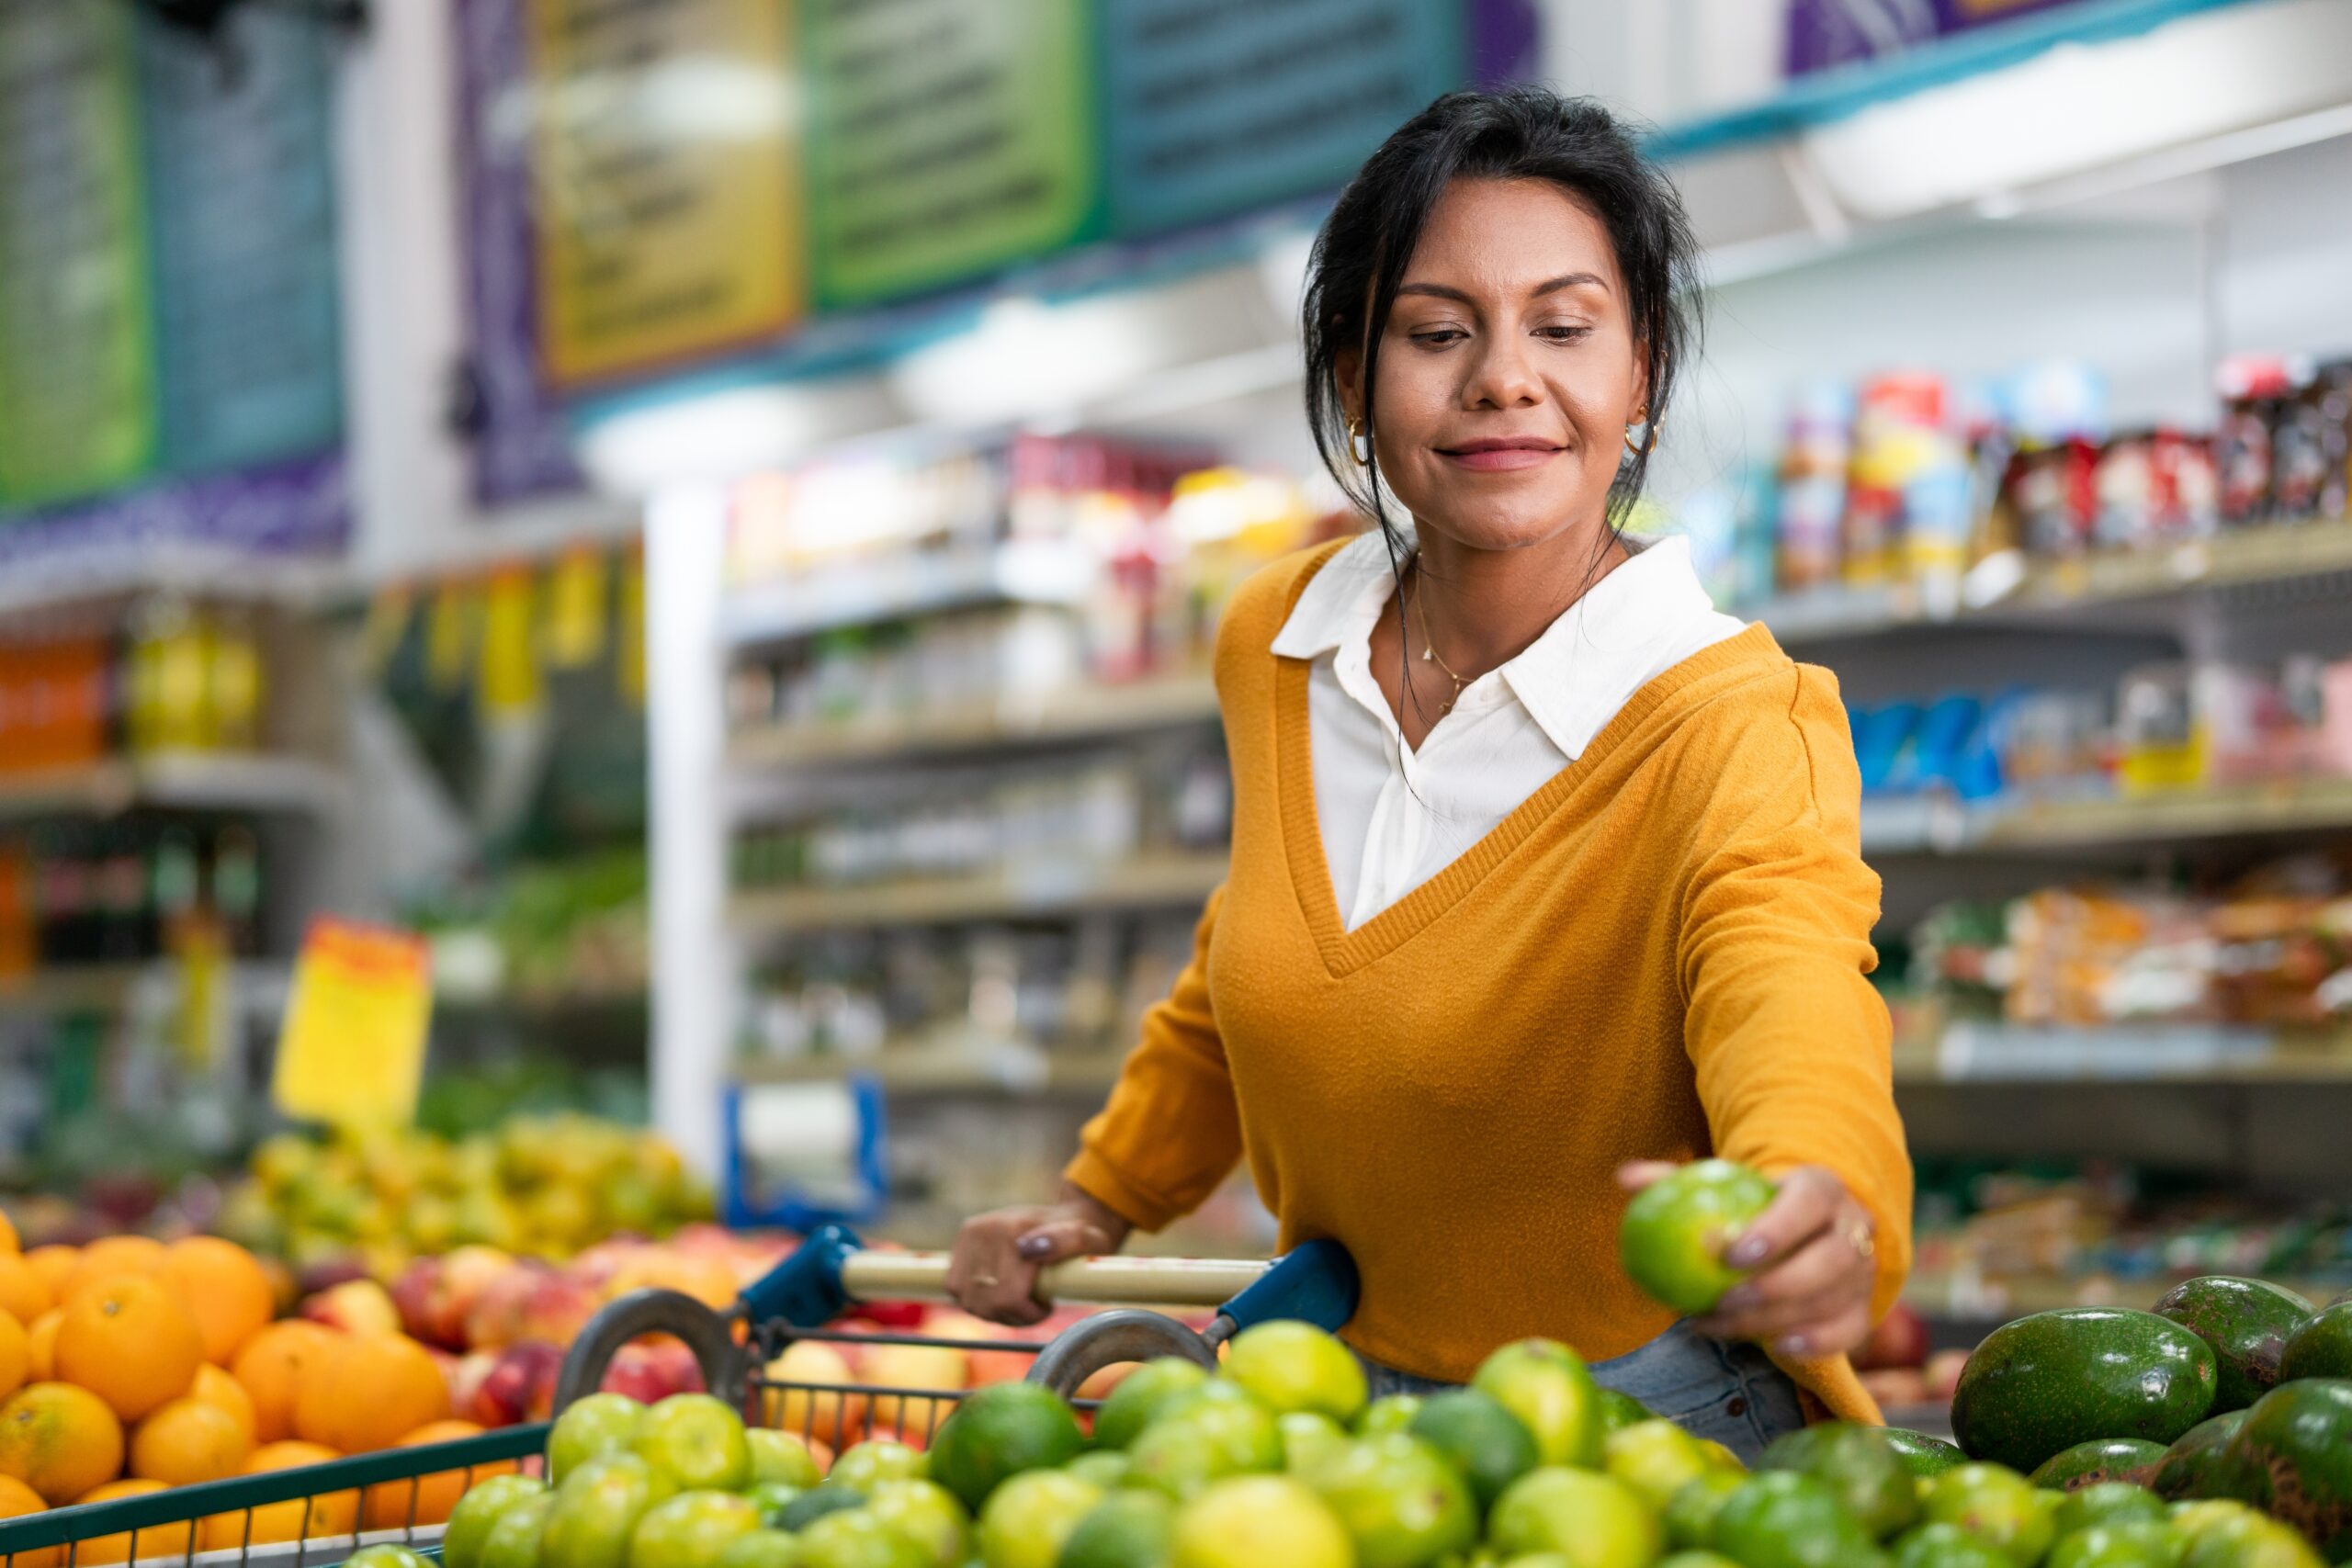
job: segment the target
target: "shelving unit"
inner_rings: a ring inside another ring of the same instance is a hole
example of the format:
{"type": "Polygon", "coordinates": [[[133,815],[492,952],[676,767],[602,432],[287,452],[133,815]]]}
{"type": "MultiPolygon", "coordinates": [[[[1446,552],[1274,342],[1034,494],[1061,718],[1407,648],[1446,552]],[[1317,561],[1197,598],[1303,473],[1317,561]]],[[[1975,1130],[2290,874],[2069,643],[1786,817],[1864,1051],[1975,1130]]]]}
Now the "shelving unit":
{"type": "Polygon", "coordinates": [[[1093,581],[1093,562],[1088,556],[1063,544],[1013,542],[1001,547],[923,552],[817,570],[803,577],[739,591],[731,595],[722,614],[719,635],[729,646],[742,647],[776,643],[838,628],[980,604],[1005,603],[1068,604],[1082,597],[1093,581]]]}
{"type": "Polygon", "coordinates": [[[739,894],[729,902],[729,922],[742,932],[763,936],[888,923],[945,923],[1102,909],[1181,906],[1202,901],[1226,877],[1227,857],[1222,852],[1157,854],[1105,864],[1080,862],[1041,863],[980,876],[916,880],[841,887],[808,886],[739,894]]]}
{"type": "Polygon", "coordinates": [[[1214,720],[1218,713],[1213,681],[1205,673],[1149,678],[1128,682],[1080,684],[1035,694],[1011,694],[993,705],[967,710],[893,715],[829,723],[739,728],[729,739],[729,768],[745,773],[782,767],[841,766],[915,760],[1111,737],[1214,720]]]}
{"type": "Polygon", "coordinates": [[[71,769],[0,775],[0,819],[76,814],[105,816],[142,806],[187,810],[250,811],[256,813],[316,813],[331,809],[340,799],[344,782],[336,770],[310,759],[288,756],[190,753],[107,761],[71,769]]]}

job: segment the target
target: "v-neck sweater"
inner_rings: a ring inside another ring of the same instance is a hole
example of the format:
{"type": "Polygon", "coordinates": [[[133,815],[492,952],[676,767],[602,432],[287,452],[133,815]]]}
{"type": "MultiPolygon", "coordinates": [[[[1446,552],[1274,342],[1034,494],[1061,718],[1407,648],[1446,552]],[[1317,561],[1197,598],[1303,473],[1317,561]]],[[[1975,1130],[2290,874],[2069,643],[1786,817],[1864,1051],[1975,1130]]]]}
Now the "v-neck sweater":
{"type": "MultiPolygon", "coordinates": [[[[1268,650],[1303,587],[1336,546],[1271,565],[1238,590],[1221,626],[1215,666],[1236,801],[1229,875],[1203,912],[1192,961],[1153,1010],[1103,1111],[1086,1126],[1069,1179],[1145,1230],[1157,1229],[1201,1203],[1242,1157],[1287,1247],[1335,1237],[1355,1257],[1363,1289],[1345,1338],[1366,1356],[1410,1373],[1460,1382],[1499,1344],[1545,1335],[1597,1360],[1638,1348],[1674,1321],[1623,1272],[1615,1237],[1626,1201],[1613,1174],[1627,1160],[1728,1156],[1774,1174],[1810,1163],[1835,1171],[1876,1223],[1875,1316],[1888,1309],[1908,1269],[1911,1169],[1892,1092],[1888,1013],[1869,982],[1880,884],[1859,855],[1859,773],[1833,676],[1790,660],[1760,625],[1700,651],[1643,685],[1577,759],[1445,868],[1353,931],[1338,911],[1315,809],[1305,661],[1268,650]]],[[[1878,1413],[1843,1357],[1781,1363],[1835,1415],[1875,1420],[1878,1413]]]]}

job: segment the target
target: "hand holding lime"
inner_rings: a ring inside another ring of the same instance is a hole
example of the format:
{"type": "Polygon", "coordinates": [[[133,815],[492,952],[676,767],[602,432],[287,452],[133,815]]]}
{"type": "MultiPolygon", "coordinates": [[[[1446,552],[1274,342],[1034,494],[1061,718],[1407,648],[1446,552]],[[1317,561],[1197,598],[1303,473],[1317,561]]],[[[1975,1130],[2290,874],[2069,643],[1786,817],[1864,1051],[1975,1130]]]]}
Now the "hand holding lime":
{"type": "Polygon", "coordinates": [[[1620,1230],[1621,1258],[1628,1275],[1652,1298],[1687,1316],[1711,1312],[1726,1292],[1747,1276],[1724,1262],[1723,1254],[1742,1229],[1768,1209],[1775,1195],[1774,1185],[1758,1172],[1730,1161],[1711,1158],[1683,1166],[1645,1187],[1629,1204],[1620,1230]]]}

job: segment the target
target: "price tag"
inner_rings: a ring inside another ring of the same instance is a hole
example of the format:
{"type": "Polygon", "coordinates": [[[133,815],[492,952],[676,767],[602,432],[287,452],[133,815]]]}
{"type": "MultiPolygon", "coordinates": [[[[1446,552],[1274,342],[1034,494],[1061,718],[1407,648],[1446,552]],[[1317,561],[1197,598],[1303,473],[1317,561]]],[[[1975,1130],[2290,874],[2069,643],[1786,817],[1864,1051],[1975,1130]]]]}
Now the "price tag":
{"type": "Polygon", "coordinates": [[[532,711],[540,705],[543,694],[541,674],[533,640],[533,581],[527,570],[514,569],[499,572],[490,582],[484,601],[477,697],[483,713],[494,716],[532,711]]]}
{"type": "Polygon", "coordinates": [[[547,586],[542,640],[547,664],[559,671],[590,665],[604,653],[606,640],[607,563],[604,551],[586,547],[567,552],[555,565],[547,586]]]}
{"type": "Polygon", "coordinates": [[[406,932],[322,918],[311,925],[297,960],[279,1036],[272,1089],[273,1103],[288,1116],[345,1126],[404,1124],[413,1119],[422,1079],[431,1002],[429,949],[424,941],[406,932]]]}

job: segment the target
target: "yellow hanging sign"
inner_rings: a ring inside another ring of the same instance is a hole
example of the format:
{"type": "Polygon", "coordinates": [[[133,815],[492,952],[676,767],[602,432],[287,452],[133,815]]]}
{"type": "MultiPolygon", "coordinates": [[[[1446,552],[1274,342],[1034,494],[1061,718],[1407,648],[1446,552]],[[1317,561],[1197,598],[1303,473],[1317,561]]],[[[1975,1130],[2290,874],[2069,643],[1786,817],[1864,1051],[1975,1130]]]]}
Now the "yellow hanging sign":
{"type": "Polygon", "coordinates": [[[403,931],[322,918],[311,924],[296,963],[278,1041],[272,1089],[273,1102],[285,1115],[344,1127],[401,1125],[413,1121],[424,1070],[431,1002],[429,948],[421,939],[403,931]]]}
{"type": "Polygon", "coordinates": [[[555,564],[546,588],[542,641],[545,658],[549,667],[560,670],[575,669],[592,664],[605,651],[608,573],[606,555],[601,548],[584,547],[566,552],[555,564]]]}
{"type": "Polygon", "coordinates": [[[501,571],[492,578],[485,593],[477,698],[482,711],[492,716],[526,712],[540,706],[543,694],[541,673],[534,640],[534,584],[529,570],[518,568],[501,571]]]}

